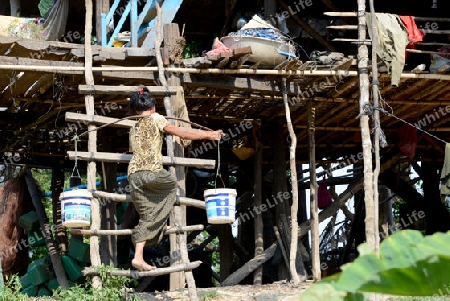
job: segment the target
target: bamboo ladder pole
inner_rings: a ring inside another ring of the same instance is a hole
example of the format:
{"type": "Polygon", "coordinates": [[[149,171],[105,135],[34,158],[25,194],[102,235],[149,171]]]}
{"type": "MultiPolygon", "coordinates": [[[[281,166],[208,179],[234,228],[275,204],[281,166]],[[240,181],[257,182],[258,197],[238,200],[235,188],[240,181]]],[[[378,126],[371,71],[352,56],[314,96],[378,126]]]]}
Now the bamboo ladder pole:
{"type": "MultiPolygon", "coordinates": [[[[92,29],[93,7],[92,0],[86,0],[85,5],[86,10],[85,27],[85,77],[86,85],[94,85],[94,80],[92,68],[92,54],[91,39],[92,29]]],[[[101,262],[99,246],[99,240],[98,236],[90,236],[90,258],[92,266],[101,266],[101,262]]],[[[90,228],[91,230],[95,230],[101,228],[101,222],[99,202],[97,198],[92,198],[91,205],[91,210],[92,220],[90,228]]],[[[96,162],[93,160],[89,160],[87,168],[87,186],[88,190],[93,191],[96,189],[96,162]]],[[[96,126],[90,122],[88,125],[88,152],[97,152],[97,135],[96,126]]],[[[94,104],[95,106],[93,94],[85,95],[86,114],[94,115],[95,111],[94,104]]],[[[92,276],[92,284],[94,288],[101,288],[102,284],[101,279],[98,275],[92,276]]]]}
{"type": "MultiPolygon", "coordinates": [[[[164,67],[163,60],[161,54],[162,32],[162,16],[160,4],[155,1],[155,5],[157,13],[157,36],[155,40],[155,54],[158,67],[159,80],[162,86],[169,87],[164,73],[164,67]]],[[[188,287],[188,291],[190,300],[197,301],[198,299],[195,281],[191,270],[184,273],[188,287]]],[[[177,235],[179,243],[180,251],[181,258],[184,263],[189,263],[188,253],[187,250],[187,246],[184,235],[177,235]]],[[[174,145],[173,138],[170,134],[166,140],[167,150],[167,155],[170,157],[174,157],[174,145]]],[[[164,100],[164,106],[166,111],[166,115],[173,118],[173,114],[171,106],[170,97],[165,95],[164,100]]],[[[176,169],[172,166],[168,168],[172,174],[176,177],[176,169]]],[[[172,215],[171,218],[175,217],[175,222],[182,220],[182,217],[172,215]]],[[[171,239],[171,246],[174,239],[171,239]]]]}
{"type": "Polygon", "coordinates": [[[373,138],[375,157],[375,167],[373,177],[373,215],[370,220],[366,214],[367,223],[372,222],[371,231],[374,233],[366,233],[373,236],[373,249],[376,254],[379,254],[379,245],[380,241],[379,232],[379,200],[378,181],[380,170],[380,113],[377,109],[379,106],[379,83],[378,78],[377,55],[378,39],[376,25],[376,18],[374,4],[374,0],[370,0],[371,21],[372,42],[372,91],[373,105],[375,109],[373,118],[374,134],[373,138]]]}
{"type": "MultiPolygon", "coordinates": [[[[366,239],[367,243],[374,249],[375,247],[375,243],[373,235],[373,217],[374,213],[373,198],[373,182],[372,159],[372,144],[369,123],[369,116],[364,113],[364,106],[369,103],[369,88],[368,49],[367,45],[358,45],[358,59],[359,81],[359,99],[360,111],[359,115],[360,121],[363,156],[364,168],[363,166],[364,176],[364,199],[366,211],[366,221],[365,225],[366,239]]],[[[359,24],[358,37],[361,41],[366,39],[366,19],[365,15],[366,9],[365,0],[358,0],[358,24],[359,24]]]]}
{"type": "Polygon", "coordinates": [[[298,222],[297,218],[298,208],[298,188],[297,181],[296,162],[295,151],[296,153],[297,138],[295,134],[291,119],[289,106],[287,96],[286,82],[286,78],[284,76],[282,79],[282,88],[283,100],[285,108],[287,126],[289,133],[291,141],[290,148],[290,162],[292,190],[291,220],[291,237],[289,263],[291,278],[293,282],[298,284],[301,280],[297,273],[296,264],[296,260],[298,244],[298,236],[293,233],[298,233],[298,222]]]}

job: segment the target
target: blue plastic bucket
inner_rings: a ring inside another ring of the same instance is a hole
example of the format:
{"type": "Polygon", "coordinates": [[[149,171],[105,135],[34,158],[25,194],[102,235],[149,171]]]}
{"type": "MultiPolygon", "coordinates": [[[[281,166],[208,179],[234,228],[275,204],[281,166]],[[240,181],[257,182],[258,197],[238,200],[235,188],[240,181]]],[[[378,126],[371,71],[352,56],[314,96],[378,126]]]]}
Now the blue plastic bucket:
{"type": "Polygon", "coordinates": [[[213,224],[226,224],[231,223],[235,221],[236,199],[237,193],[235,189],[217,188],[219,189],[209,189],[204,191],[204,197],[206,204],[206,211],[207,215],[208,223],[213,224]]]}
{"type": "Polygon", "coordinates": [[[66,191],[60,194],[61,206],[62,225],[66,227],[73,228],[87,227],[90,226],[91,214],[91,207],[90,209],[92,194],[86,189],[75,189],[70,191],[66,191]]]}

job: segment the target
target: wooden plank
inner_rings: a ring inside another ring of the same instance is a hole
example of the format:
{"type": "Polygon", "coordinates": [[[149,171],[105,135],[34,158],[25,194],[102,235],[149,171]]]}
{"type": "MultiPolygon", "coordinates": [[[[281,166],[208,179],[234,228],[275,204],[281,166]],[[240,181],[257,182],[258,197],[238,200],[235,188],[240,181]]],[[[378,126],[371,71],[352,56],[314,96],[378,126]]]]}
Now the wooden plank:
{"type": "MultiPolygon", "coordinates": [[[[450,22],[450,18],[432,17],[425,17],[413,16],[414,20],[417,21],[422,21],[441,22],[450,22]]],[[[324,15],[330,16],[341,17],[356,17],[358,13],[354,12],[340,12],[336,11],[334,12],[324,12],[324,15]]]]}
{"type": "Polygon", "coordinates": [[[66,112],[65,116],[65,120],[71,122],[79,122],[77,121],[89,122],[100,125],[103,125],[107,124],[112,127],[126,128],[130,128],[134,126],[136,122],[137,121],[131,120],[122,120],[115,118],[108,117],[97,115],[90,115],[70,112],[66,112]]]}
{"type": "Polygon", "coordinates": [[[248,275],[263,264],[268,260],[273,257],[278,243],[274,243],[269,247],[261,254],[253,258],[245,264],[221,283],[221,286],[228,286],[237,284],[241,281],[248,275]]]}
{"type": "Polygon", "coordinates": [[[1,56],[0,59],[0,64],[5,65],[26,65],[43,66],[66,67],[83,67],[83,63],[72,62],[64,61],[57,61],[49,60],[35,59],[31,57],[15,57],[1,56]]]}
{"type": "MultiPolygon", "coordinates": [[[[159,276],[177,272],[185,271],[189,271],[199,267],[202,262],[200,261],[196,261],[190,263],[182,264],[165,268],[159,268],[149,271],[126,270],[112,270],[107,272],[106,274],[112,276],[120,276],[133,278],[138,279],[136,278],[155,276],[159,276]]],[[[82,271],[84,276],[98,276],[99,274],[98,270],[93,268],[86,268],[82,271]]]]}
{"type": "MultiPolygon", "coordinates": [[[[78,160],[83,160],[88,161],[92,160],[105,162],[128,163],[132,157],[132,154],[120,154],[116,153],[96,152],[82,152],[78,151],[77,156],[78,160]]],[[[216,161],[215,160],[205,159],[189,158],[173,157],[163,156],[162,160],[164,165],[168,165],[171,166],[176,165],[180,165],[190,167],[202,168],[207,169],[214,169],[216,161]]],[[[67,153],[70,159],[75,159],[75,151],[68,151],[67,153]]]]}
{"type": "MultiPolygon", "coordinates": [[[[88,94],[92,95],[99,94],[113,95],[120,94],[129,94],[138,90],[139,86],[117,86],[95,85],[79,85],[78,92],[81,94],[88,95],[88,94]]],[[[184,89],[180,86],[170,86],[166,87],[160,86],[146,86],[153,95],[160,96],[164,96],[168,94],[172,95],[176,94],[179,89],[184,89]]]]}

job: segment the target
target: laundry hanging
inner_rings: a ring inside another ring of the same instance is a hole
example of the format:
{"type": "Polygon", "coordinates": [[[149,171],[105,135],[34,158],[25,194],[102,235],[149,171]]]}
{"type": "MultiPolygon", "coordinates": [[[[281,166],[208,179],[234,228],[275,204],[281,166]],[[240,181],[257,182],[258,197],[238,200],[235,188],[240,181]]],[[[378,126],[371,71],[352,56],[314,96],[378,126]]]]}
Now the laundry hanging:
{"type": "Polygon", "coordinates": [[[327,188],[327,184],[325,175],[324,174],[323,179],[319,184],[318,191],[318,208],[320,209],[324,209],[331,205],[333,201],[330,193],[327,188]]]}
{"type": "MultiPolygon", "coordinates": [[[[398,86],[405,63],[405,57],[406,47],[409,43],[407,30],[398,16],[393,14],[379,13],[375,13],[376,20],[377,42],[377,54],[386,65],[391,76],[391,86],[398,86]]],[[[366,19],[369,36],[373,39],[372,35],[372,17],[371,13],[366,13],[366,19]]]]}
{"type": "Polygon", "coordinates": [[[408,48],[414,48],[416,43],[423,41],[425,34],[425,33],[418,28],[415,22],[414,17],[410,16],[403,16],[399,15],[399,17],[402,22],[406,28],[408,35],[408,42],[409,40],[408,48]]]}
{"type": "Polygon", "coordinates": [[[69,4],[69,0],[57,0],[55,4],[52,7],[48,14],[48,16],[44,24],[45,40],[52,41],[56,41],[60,39],[64,35],[68,16],[69,4]]]}
{"type": "Polygon", "coordinates": [[[403,153],[404,154],[412,161],[415,155],[417,143],[417,129],[411,126],[406,124],[399,129],[397,133],[398,135],[398,146],[403,153]]]}

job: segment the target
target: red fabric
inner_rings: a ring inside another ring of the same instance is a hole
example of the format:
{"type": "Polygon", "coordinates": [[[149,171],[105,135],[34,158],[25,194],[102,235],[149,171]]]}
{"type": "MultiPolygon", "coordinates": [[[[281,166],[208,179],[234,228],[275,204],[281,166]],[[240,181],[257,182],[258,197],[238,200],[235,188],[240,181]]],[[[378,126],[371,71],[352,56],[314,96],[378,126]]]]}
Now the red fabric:
{"type": "Polygon", "coordinates": [[[417,129],[409,125],[403,125],[398,131],[398,146],[403,153],[411,160],[414,158],[417,144],[417,129]]]}
{"type": "Polygon", "coordinates": [[[405,26],[407,30],[408,34],[409,45],[407,45],[411,48],[414,48],[415,43],[423,41],[425,35],[417,26],[412,16],[399,16],[399,17],[405,26]]]}
{"type": "Polygon", "coordinates": [[[333,201],[330,193],[327,188],[326,177],[324,176],[322,181],[320,183],[318,189],[318,208],[320,209],[324,209],[331,205],[332,201],[333,201]]]}
{"type": "Polygon", "coordinates": [[[232,50],[229,47],[225,46],[220,40],[216,39],[213,44],[213,49],[207,52],[206,55],[220,54],[221,53],[226,52],[230,52],[231,54],[232,50]]]}

